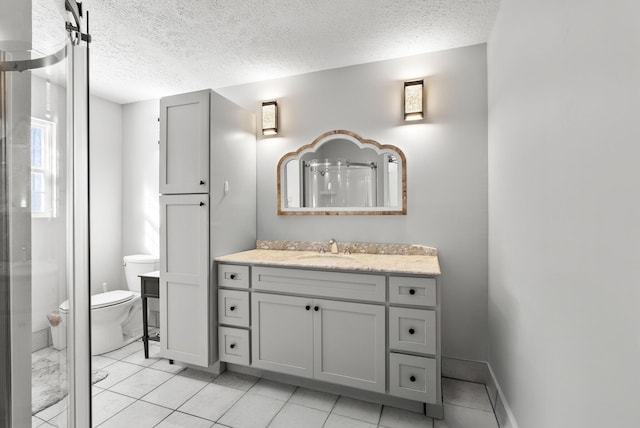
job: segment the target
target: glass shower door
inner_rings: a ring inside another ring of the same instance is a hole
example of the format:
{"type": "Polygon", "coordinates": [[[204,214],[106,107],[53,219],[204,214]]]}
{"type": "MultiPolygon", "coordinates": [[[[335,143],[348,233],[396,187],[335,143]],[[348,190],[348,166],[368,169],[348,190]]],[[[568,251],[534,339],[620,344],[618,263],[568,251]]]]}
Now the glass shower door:
{"type": "MultiPolygon", "coordinates": [[[[79,11],[75,2],[59,0],[43,2],[39,7],[33,6],[33,32],[31,40],[11,41],[0,40],[0,181],[0,347],[0,427],[56,426],[61,427],[90,427],[90,360],[88,268],[88,154],[87,49],[77,31],[68,31],[66,23],[80,28],[79,11]],[[21,49],[22,45],[30,45],[31,49],[21,49]]],[[[16,13],[13,19],[20,20],[32,11],[30,7],[16,13]]]]}

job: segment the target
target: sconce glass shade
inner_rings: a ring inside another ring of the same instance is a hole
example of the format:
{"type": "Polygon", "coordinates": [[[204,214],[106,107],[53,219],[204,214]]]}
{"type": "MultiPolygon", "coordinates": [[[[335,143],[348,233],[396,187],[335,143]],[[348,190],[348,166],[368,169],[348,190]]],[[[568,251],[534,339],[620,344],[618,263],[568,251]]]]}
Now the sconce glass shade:
{"type": "Polygon", "coordinates": [[[404,82],[404,120],[406,121],[419,120],[424,118],[423,110],[423,80],[404,82]]]}
{"type": "Polygon", "coordinates": [[[262,102],[262,131],[263,135],[273,135],[277,134],[278,130],[278,107],[276,101],[271,101],[267,102],[262,102]]]}

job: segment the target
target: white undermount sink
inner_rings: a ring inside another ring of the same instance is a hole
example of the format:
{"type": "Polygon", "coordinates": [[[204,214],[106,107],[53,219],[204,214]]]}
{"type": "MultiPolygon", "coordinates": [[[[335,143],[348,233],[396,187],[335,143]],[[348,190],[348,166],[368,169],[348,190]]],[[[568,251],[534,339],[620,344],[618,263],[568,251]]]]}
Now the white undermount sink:
{"type": "Polygon", "coordinates": [[[320,253],[316,254],[307,254],[296,257],[298,260],[302,260],[324,262],[354,261],[357,259],[350,255],[343,254],[320,253]]]}

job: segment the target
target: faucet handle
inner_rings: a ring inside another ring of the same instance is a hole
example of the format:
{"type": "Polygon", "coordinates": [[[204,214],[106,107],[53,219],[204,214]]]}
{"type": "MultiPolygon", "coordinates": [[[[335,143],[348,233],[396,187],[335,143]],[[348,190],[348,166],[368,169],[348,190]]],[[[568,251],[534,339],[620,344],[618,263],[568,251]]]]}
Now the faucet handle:
{"type": "Polygon", "coordinates": [[[319,251],[319,254],[324,254],[325,252],[325,251],[324,247],[321,247],[319,251]]]}
{"type": "Polygon", "coordinates": [[[349,247],[345,247],[344,250],[344,254],[346,255],[350,255],[351,253],[349,247]]]}

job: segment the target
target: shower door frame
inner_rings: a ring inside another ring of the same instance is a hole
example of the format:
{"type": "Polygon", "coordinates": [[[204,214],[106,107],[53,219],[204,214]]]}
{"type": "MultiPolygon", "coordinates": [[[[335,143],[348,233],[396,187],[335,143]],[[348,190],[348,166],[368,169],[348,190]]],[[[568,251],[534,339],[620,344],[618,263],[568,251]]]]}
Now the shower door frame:
{"type": "MultiPolygon", "coordinates": [[[[31,425],[31,407],[18,407],[19,402],[31,402],[31,375],[30,371],[31,341],[17,343],[17,336],[27,328],[30,332],[31,303],[31,287],[21,293],[12,293],[17,279],[12,274],[12,266],[17,258],[12,236],[14,225],[21,220],[28,226],[19,237],[24,241],[31,238],[31,212],[28,204],[17,204],[15,188],[30,182],[30,177],[20,181],[15,177],[14,168],[25,168],[21,163],[14,164],[13,153],[20,153],[17,146],[28,141],[27,133],[20,134],[13,118],[15,97],[8,101],[13,92],[20,93],[26,106],[18,104],[16,118],[30,118],[30,70],[53,64],[67,57],[67,156],[69,163],[67,178],[71,197],[67,197],[68,215],[67,253],[68,291],[70,310],[67,334],[68,406],[68,428],[83,428],[91,426],[91,372],[89,232],[89,45],[88,25],[76,0],[58,0],[64,2],[70,22],[63,22],[70,36],[66,47],[51,55],[33,60],[10,61],[0,50],[0,235],[3,239],[0,243],[0,343],[3,347],[0,357],[0,405],[0,428],[31,425]],[[17,301],[27,309],[26,320],[24,313],[15,310],[17,301]]],[[[23,281],[31,283],[31,273],[27,272],[23,281]]],[[[23,44],[31,45],[31,38],[26,36],[23,44]]],[[[30,3],[22,12],[29,11],[28,15],[31,20],[30,3]]]]}

